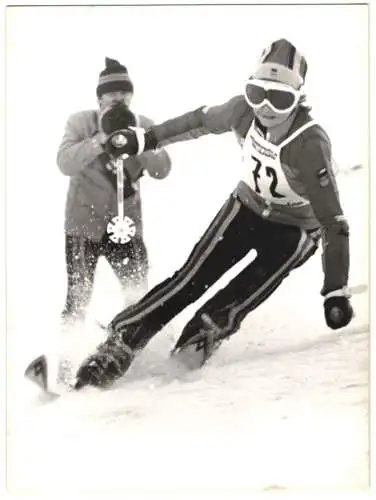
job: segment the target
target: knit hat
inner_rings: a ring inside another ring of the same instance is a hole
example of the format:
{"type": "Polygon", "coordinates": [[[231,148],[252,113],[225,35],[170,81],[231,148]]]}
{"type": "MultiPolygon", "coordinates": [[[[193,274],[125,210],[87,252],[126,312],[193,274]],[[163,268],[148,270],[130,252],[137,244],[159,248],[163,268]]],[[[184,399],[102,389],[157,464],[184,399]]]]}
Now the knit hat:
{"type": "Polygon", "coordinates": [[[98,99],[104,94],[108,92],[114,92],[118,91],[131,92],[133,93],[133,85],[131,80],[128,74],[127,68],[119,63],[117,60],[111,59],[106,57],[105,62],[106,68],[100,73],[98,85],[96,91],[98,99]]]}
{"type": "Polygon", "coordinates": [[[253,75],[253,78],[263,79],[275,81],[287,84],[298,90],[304,83],[307,70],[307,60],[298,51],[295,46],[285,39],[281,39],[274,42],[263,51],[259,65],[253,75]]]}

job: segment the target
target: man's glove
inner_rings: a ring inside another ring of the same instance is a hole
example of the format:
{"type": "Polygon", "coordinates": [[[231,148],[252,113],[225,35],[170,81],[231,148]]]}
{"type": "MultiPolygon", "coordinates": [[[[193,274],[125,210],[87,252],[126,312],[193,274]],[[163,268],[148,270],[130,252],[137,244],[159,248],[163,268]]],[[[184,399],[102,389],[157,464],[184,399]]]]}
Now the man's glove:
{"type": "Polygon", "coordinates": [[[326,322],[329,327],[333,329],[337,329],[342,328],[349,324],[354,314],[353,309],[350,302],[350,295],[345,289],[341,289],[330,292],[326,295],[324,301],[324,309],[326,322]]]}

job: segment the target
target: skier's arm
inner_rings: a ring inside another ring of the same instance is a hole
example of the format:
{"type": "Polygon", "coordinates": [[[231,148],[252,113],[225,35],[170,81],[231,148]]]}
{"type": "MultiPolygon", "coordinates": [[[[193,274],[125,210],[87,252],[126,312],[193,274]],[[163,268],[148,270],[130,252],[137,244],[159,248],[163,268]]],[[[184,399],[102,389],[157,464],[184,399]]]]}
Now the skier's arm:
{"type": "Polygon", "coordinates": [[[85,129],[85,120],[86,116],[80,113],[77,113],[70,116],[67,121],[63,137],[57,153],[57,164],[63,175],[72,176],[77,174],[96,159],[104,155],[105,159],[109,159],[103,148],[101,142],[101,134],[97,133],[93,137],[87,138],[82,135],[81,130],[85,129]]]}
{"type": "Polygon", "coordinates": [[[222,134],[231,131],[236,116],[239,110],[244,104],[244,100],[243,96],[236,96],[223,104],[210,107],[201,107],[195,110],[176,117],[154,126],[146,133],[145,142],[147,146],[145,149],[150,149],[157,146],[159,147],[181,141],[185,141],[195,139],[208,134],[222,134]]]}
{"type": "Polygon", "coordinates": [[[116,157],[126,154],[131,155],[139,155],[146,151],[156,149],[178,141],[185,141],[197,138],[207,134],[221,134],[231,131],[239,119],[245,112],[250,113],[250,109],[246,103],[244,97],[240,95],[231,99],[222,105],[210,107],[203,107],[166,121],[158,125],[152,126],[146,133],[141,127],[135,130],[127,129],[116,132],[108,137],[106,144],[106,150],[112,155],[116,157]],[[113,135],[119,136],[119,132],[123,137],[121,146],[113,144],[113,135]]]}
{"type": "MultiPolygon", "coordinates": [[[[155,151],[146,151],[136,158],[140,164],[140,168],[147,171],[150,176],[156,179],[163,179],[169,175],[171,168],[171,160],[169,154],[162,148],[155,151]]],[[[140,126],[147,130],[151,128],[155,123],[149,118],[140,115],[140,126]]]]}
{"type": "Polygon", "coordinates": [[[314,212],[321,226],[323,249],[322,259],[324,275],[324,282],[321,294],[326,297],[329,292],[344,290],[348,283],[349,269],[349,228],[342,209],[336,182],[332,167],[330,141],[322,129],[312,130],[302,142],[302,149],[299,154],[297,167],[306,188],[308,197],[314,212]]]}

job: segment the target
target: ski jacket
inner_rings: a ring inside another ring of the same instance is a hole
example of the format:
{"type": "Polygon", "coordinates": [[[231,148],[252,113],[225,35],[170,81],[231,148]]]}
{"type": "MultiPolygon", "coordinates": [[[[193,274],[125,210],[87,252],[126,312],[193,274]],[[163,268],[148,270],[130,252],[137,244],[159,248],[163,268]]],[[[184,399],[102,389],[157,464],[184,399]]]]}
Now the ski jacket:
{"type": "MultiPolygon", "coordinates": [[[[248,183],[241,179],[234,193],[243,203],[262,217],[266,217],[271,221],[278,223],[298,226],[309,231],[321,229],[323,248],[324,285],[320,293],[324,294],[347,286],[349,269],[349,253],[348,226],[342,210],[335,178],[332,166],[331,145],[328,135],[321,126],[313,122],[309,112],[306,108],[300,107],[286,137],[281,142],[278,154],[285,185],[295,194],[299,203],[283,204],[276,197],[268,196],[258,188],[260,173],[256,170],[248,172],[248,183]]],[[[222,134],[233,130],[243,151],[243,159],[248,161],[245,146],[251,127],[257,128],[254,113],[241,94],[221,105],[210,107],[202,107],[150,128],[158,142],[158,147],[184,140],[193,139],[209,134],[222,134]]],[[[269,154],[267,146],[254,144],[265,155],[269,154]]],[[[277,181],[271,176],[269,180],[265,179],[273,187],[272,182],[277,181]]],[[[270,174],[266,168],[266,175],[270,174]]]]}
{"type": "MultiPolygon", "coordinates": [[[[116,174],[106,167],[110,159],[99,142],[98,111],[94,110],[86,110],[71,115],[67,121],[64,134],[57,155],[57,165],[62,173],[70,177],[65,209],[65,232],[69,234],[77,234],[98,242],[103,236],[112,217],[117,215],[117,203],[116,174]]],[[[125,177],[124,190],[124,215],[129,217],[136,223],[136,235],[143,236],[141,201],[139,189],[139,179],[146,170],[150,176],[161,180],[169,174],[171,166],[171,162],[168,154],[163,150],[156,152],[146,152],[138,157],[130,157],[123,161],[125,177]]],[[[139,126],[148,129],[154,122],[150,119],[141,115],[137,117],[139,126]]]]}

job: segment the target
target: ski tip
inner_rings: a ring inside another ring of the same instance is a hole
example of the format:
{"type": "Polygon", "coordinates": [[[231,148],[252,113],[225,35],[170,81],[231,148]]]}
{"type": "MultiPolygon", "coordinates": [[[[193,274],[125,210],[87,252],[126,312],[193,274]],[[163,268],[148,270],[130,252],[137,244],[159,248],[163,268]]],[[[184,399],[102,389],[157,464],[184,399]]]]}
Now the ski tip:
{"type": "Polygon", "coordinates": [[[48,373],[47,360],[45,355],[41,355],[35,359],[30,363],[26,369],[24,374],[25,378],[29,379],[41,388],[46,391],[48,390],[48,373]]]}

